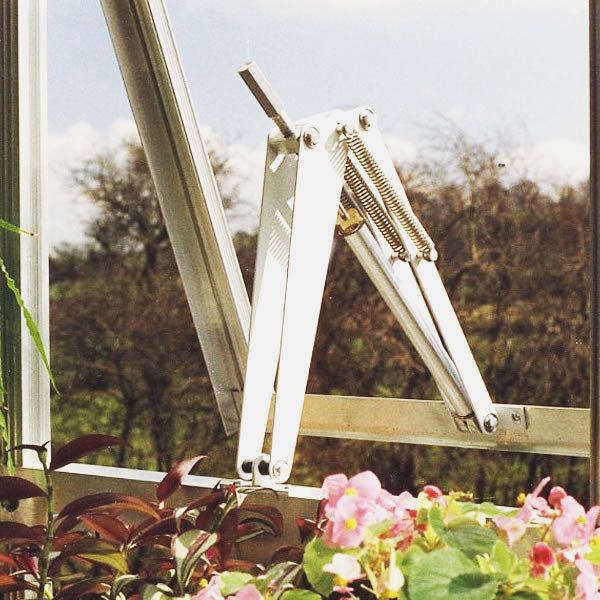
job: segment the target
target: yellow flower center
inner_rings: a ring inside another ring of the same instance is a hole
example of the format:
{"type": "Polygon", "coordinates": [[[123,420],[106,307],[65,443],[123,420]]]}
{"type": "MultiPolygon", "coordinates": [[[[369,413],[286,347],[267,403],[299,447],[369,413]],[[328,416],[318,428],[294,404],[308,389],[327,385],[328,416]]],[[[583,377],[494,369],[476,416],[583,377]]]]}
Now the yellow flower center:
{"type": "Polygon", "coordinates": [[[399,591],[397,590],[386,589],[383,593],[383,597],[387,599],[390,599],[397,598],[399,594],[399,591]]]}
{"type": "Polygon", "coordinates": [[[587,523],[586,517],[583,515],[581,515],[577,517],[576,522],[583,525],[587,523]]]}
{"type": "Polygon", "coordinates": [[[524,504],[527,497],[527,495],[523,492],[522,492],[518,494],[517,498],[517,502],[519,505],[523,505],[524,504]]]}
{"type": "Polygon", "coordinates": [[[339,575],[335,575],[333,579],[334,585],[338,587],[346,587],[348,582],[348,581],[341,576],[339,575]]]}
{"type": "Polygon", "coordinates": [[[345,525],[346,529],[352,530],[356,528],[357,526],[357,522],[355,518],[350,518],[345,521],[345,525]]]}
{"type": "Polygon", "coordinates": [[[358,495],[357,491],[355,489],[351,488],[347,488],[344,492],[345,495],[349,495],[353,496],[354,495],[358,495]]]}
{"type": "Polygon", "coordinates": [[[208,584],[208,580],[206,578],[202,578],[199,583],[199,584],[201,588],[205,588],[208,584]]]}

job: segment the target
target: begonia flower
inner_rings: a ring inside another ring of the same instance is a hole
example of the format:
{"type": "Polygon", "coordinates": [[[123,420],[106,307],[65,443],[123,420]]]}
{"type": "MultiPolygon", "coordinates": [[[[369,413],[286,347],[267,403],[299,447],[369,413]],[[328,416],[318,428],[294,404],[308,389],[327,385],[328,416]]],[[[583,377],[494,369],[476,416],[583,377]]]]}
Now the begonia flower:
{"type": "Polygon", "coordinates": [[[338,501],[333,512],[331,513],[325,533],[324,542],[344,548],[352,548],[356,547],[363,541],[366,527],[375,522],[375,516],[374,503],[364,499],[357,495],[344,495],[338,501]]]}
{"type": "Polygon", "coordinates": [[[533,547],[529,555],[529,558],[532,564],[531,569],[531,573],[533,577],[546,576],[549,568],[555,563],[555,558],[551,547],[544,542],[537,542],[533,547]]]}
{"type": "Polygon", "coordinates": [[[352,588],[348,587],[348,583],[364,577],[361,571],[361,566],[357,559],[353,556],[341,553],[337,553],[333,555],[331,562],[323,566],[323,571],[334,575],[334,591],[343,594],[349,594],[353,592],[352,588]]]}
{"type": "Polygon", "coordinates": [[[576,581],[576,588],[577,598],[581,600],[600,600],[600,594],[598,591],[598,578],[594,566],[586,560],[582,559],[577,559],[575,563],[579,571],[576,581]]]}
{"type": "Polygon", "coordinates": [[[220,590],[220,579],[218,575],[214,575],[206,585],[196,594],[190,600],[224,600],[220,590]]]}
{"type": "Polygon", "coordinates": [[[523,536],[526,530],[526,523],[522,520],[516,517],[499,516],[492,519],[498,529],[504,533],[507,538],[507,542],[510,547],[523,536]]]}
{"type": "Polygon", "coordinates": [[[391,521],[390,530],[390,534],[395,537],[402,536],[404,537],[410,535],[414,531],[415,525],[414,511],[409,510],[415,499],[410,492],[402,492],[399,496],[395,496],[386,490],[382,490],[375,501],[376,509],[376,522],[381,522],[387,520],[391,521]]]}
{"type": "Polygon", "coordinates": [[[364,471],[348,479],[345,474],[337,474],[326,477],[322,486],[324,497],[326,501],[325,512],[328,516],[335,508],[339,500],[345,495],[354,496],[359,496],[364,499],[374,501],[381,491],[381,483],[375,474],[370,471],[364,471]]]}
{"type": "Polygon", "coordinates": [[[572,496],[567,496],[560,501],[560,514],[554,521],[552,525],[552,532],[557,543],[563,546],[588,544],[595,532],[600,507],[594,506],[586,513],[582,505],[577,502],[572,496]]]}
{"type": "Polygon", "coordinates": [[[559,507],[561,501],[567,496],[567,492],[563,488],[559,486],[554,486],[550,491],[549,495],[548,500],[551,505],[555,507],[559,507]]]}
{"type": "Polygon", "coordinates": [[[523,505],[515,517],[526,523],[528,523],[536,516],[548,511],[548,504],[545,498],[538,496],[550,480],[550,477],[546,477],[541,480],[533,491],[527,495],[523,504],[523,505]]]}
{"type": "Polygon", "coordinates": [[[239,600],[262,600],[262,595],[254,584],[248,584],[243,587],[234,595],[228,597],[228,600],[234,599],[239,600]]]}
{"type": "Polygon", "coordinates": [[[391,553],[389,566],[383,571],[378,583],[378,592],[385,598],[390,599],[397,598],[405,582],[404,576],[400,568],[396,564],[395,552],[393,550],[391,553]]]}

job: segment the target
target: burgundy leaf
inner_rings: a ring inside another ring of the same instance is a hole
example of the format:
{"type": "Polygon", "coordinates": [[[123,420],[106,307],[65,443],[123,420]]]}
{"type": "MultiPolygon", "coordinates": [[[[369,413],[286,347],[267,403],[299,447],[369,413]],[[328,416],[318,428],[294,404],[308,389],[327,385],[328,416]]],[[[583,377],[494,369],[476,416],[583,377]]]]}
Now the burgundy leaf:
{"type": "Polygon", "coordinates": [[[54,534],[55,538],[63,535],[71,530],[80,524],[79,518],[75,516],[66,516],[59,521],[55,528],[54,534]]]}
{"type": "Polygon", "coordinates": [[[46,493],[39,487],[33,483],[25,479],[14,476],[0,476],[0,500],[17,500],[38,497],[45,497],[46,493]]]}
{"type": "Polygon", "coordinates": [[[85,536],[85,533],[82,531],[71,531],[63,534],[59,536],[55,536],[53,540],[51,549],[54,551],[58,551],[60,552],[64,551],[66,547],[85,536]]]}
{"type": "Polygon", "coordinates": [[[258,564],[240,559],[230,559],[224,562],[224,569],[229,571],[238,570],[251,570],[256,568],[258,564]]]}
{"type": "Polygon", "coordinates": [[[101,576],[99,577],[94,577],[80,581],[62,589],[60,593],[55,598],[55,600],[78,600],[86,595],[95,594],[110,594],[112,578],[111,576],[101,576]]]}
{"type": "Polygon", "coordinates": [[[129,528],[119,519],[110,515],[99,513],[87,513],[79,517],[81,521],[93,530],[97,532],[102,538],[122,544],[127,541],[129,534],[129,528]]]}
{"type": "Polygon", "coordinates": [[[284,562],[291,562],[301,564],[303,560],[304,550],[303,546],[285,546],[276,550],[270,560],[270,564],[276,564],[284,562]]]}
{"type": "Polygon", "coordinates": [[[0,575],[0,593],[7,592],[12,592],[26,590],[33,590],[37,591],[38,588],[34,585],[26,581],[14,577],[9,575],[0,575]]]}
{"type": "Polygon", "coordinates": [[[0,553],[0,562],[1,564],[5,564],[13,568],[18,568],[18,566],[14,559],[9,555],[8,554],[0,553]]]}
{"type": "Polygon", "coordinates": [[[145,527],[137,530],[128,543],[132,546],[144,544],[160,536],[171,535],[184,532],[192,528],[192,524],[186,520],[181,520],[174,517],[170,517],[151,523],[145,527]]]}
{"type": "Polygon", "coordinates": [[[45,451],[48,444],[47,442],[43,445],[25,444],[21,444],[11,447],[8,451],[16,451],[26,449],[33,450],[38,453],[45,451]]]}
{"type": "Polygon", "coordinates": [[[272,526],[276,535],[281,536],[284,528],[284,522],[282,514],[276,507],[268,505],[244,503],[239,509],[241,511],[247,511],[263,515],[268,519],[268,523],[272,526]]]}
{"type": "Polygon", "coordinates": [[[102,449],[118,445],[127,445],[127,442],[117,437],[101,434],[87,434],[69,442],[54,453],[50,463],[49,470],[55,470],[77,460],[82,457],[96,450],[102,449]]]}
{"type": "Polygon", "coordinates": [[[0,539],[13,544],[29,544],[42,545],[45,539],[45,528],[41,526],[30,527],[21,523],[9,521],[0,521],[0,539]]]}
{"type": "Polygon", "coordinates": [[[176,464],[165,476],[157,488],[156,493],[158,501],[162,502],[180,487],[183,477],[187,475],[198,462],[207,457],[203,455],[197,456],[185,459],[176,464]]]}
{"type": "Polygon", "coordinates": [[[158,520],[160,516],[156,509],[149,503],[142,499],[135,496],[107,492],[89,495],[75,500],[65,506],[59,513],[58,518],[62,518],[68,516],[78,516],[86,512],[103,508],[118,509],[123,512],[127,511],[131,511],[149,515],[158,520]]]}
{"type": "Polygon", "coordinates": [[[225,490],[220,490],[206,495],[196,500],[191,503],[186,507],[185,512],[188,512],[192,510],[205,507],[210,508],[219,505],[225,498],[225,490]]]}

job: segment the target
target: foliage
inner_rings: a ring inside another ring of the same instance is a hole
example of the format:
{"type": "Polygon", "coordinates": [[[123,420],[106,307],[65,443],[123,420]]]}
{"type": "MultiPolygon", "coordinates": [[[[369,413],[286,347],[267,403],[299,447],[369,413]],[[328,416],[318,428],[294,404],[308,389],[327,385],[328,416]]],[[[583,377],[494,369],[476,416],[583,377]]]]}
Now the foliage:
{"type": "Polygon", "coordinates": [[[253,488],[220,486],[183,507],[168,507],[165,503],[180,487],[184,478],[205,456],[192,457],[178,463],[165,476],[157,487],[155,502],[133,495],[108,492],[91,494],[71,501],[55,515],[52,475],[53,471],[96,450],[124,444],[123,440],[109,435],[89,434],[71,441],[57,451],[48,466],[46,446],[21,445],[13,449],[36,450],[44,470],[45,489],[19,476],[2,477],[0,498],[14,500],[43,496],[48,504],[46,524],[32,525],[15,521],[0,521],[0,544],[7,547],[0,555],[0,593],[25,590],[36,591],[38,600],[49,599],[63,600],[92,596],[111,599],[138,598],[188,597],[203,587],[213,574],[241,564],[250,569],[255,565],[232,559],[232,553],[237,543],[264,534],[281,535],[282,517],[275,507],[243,502],[253,488]]]}

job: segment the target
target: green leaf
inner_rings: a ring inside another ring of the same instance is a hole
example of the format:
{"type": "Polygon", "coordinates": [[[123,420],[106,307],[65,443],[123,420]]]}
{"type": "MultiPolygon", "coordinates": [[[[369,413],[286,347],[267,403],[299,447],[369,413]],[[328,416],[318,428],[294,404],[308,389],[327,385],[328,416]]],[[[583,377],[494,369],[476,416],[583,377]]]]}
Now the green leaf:
{"type": "Polygon", "coordinates": [[[420,600],[430,599],[441,600],[493,600],[498,586],[498,578],[480,573],[474,563],[468,559],[465,554],[454,548],[446,548],[431,552],[412,567],[408,584],[410,598],[420,600]]]}
{"type": "Polygon", "coordinates": [[[116,600],[121,590],[128,584],[141,579],[138,575],[126,574],[115,578],[112,583],[110,594],[110,600],[116,600]]]}
{"type": "Polygon", "coordinates": [[[494,517],[499,515],[510,516],[516,514],[517,510],[512,510],[508,511],[505,509],[501,509],[490,502],[482,502],[481,504],[471,503],[464,503],[462,506],[462,513],[465,514],[471,512],[478,512],[490,517],[494,517]]]}
{"type": "Polygon", "coordinates": [[[173,540],[172,549],[176,564],[176,570],[177,578],[181,591],[184,592],[187,585],[196,565],[202,556],[209,548],[215,544],[219,536],[215,533],[209,533],[205,531],[196,529],[192,529],[178,536],[173,540]]]}
{"type": "Polygon", "coordinates": [[[161,584],[158,585],[148,584],[143,588],[140,600],[173,600],[172,594],[167,595],[163,590],[169,589],[167,587],[161,584]]]}
{"type": "Polygon", "coordinates": [[[323,567],[327,564],[331,562],[333,555],[339,553],[346,553],[341,548],[326,546],[321,538],[315,538],[307,544],[303,560],[303,567],[308,580],[314,589],[320,594],[327,597],[334,591],[333,575],[323,571],[323,567]]]}
{"type": "Polygon", "coordinates": [[[22,312],[31,337],[38,352],[44,364],[54,390],[58,393],[54,379],[51,372],[49,363],[38,328],[31,314],[25,305],[20,293],[13,279],[10,275],[2,258],[0,258],[0,269],[4,276],[7,285],[12,292],[14,297],[22,312]]]}
{"type": "Polygon", "coordinates": [[[505,542],[499,539],[493,544],[490,554],[490,560],[493,566],[497,571],[508,574],[512,571],[517,562],[517,557],[509,548],[505,542]]]}
{"type": "Polygon", "coordinates": [[[283,593],[280,600],[321,600],[321,596],[309,590],[292,589],[294,590],[288,590],[283,593]]]}
{"type": "Polygon", "coordinates": [[[474,558],[477,554],[483,554],[491,552],[492,547],[498,538],[495,532],[480,525],[472,519],[468,518],[458,518],[449,523],[446,531],[436,531],[442,540],[450,546],[460,549],[470,558],[474,558]]]}
{"type": "Polygon", "coordinates": [[[28,235],[34,237],[37,235],[32,232],[27,231],[18,227],[11,223],[3,219],[0,219],[0,228],[8,230],[12,232],[17,233],[28,235]]]}
{"type": "Polygon", "coordinates": [[[253,579],[253,576],[247,573],[237,572],[225,572],[220,575],[219,583],[220,581],[220,589],[222,596],[226,597],[235,594],[249,582],[253,579]]]}

